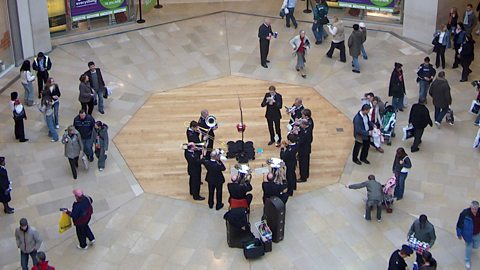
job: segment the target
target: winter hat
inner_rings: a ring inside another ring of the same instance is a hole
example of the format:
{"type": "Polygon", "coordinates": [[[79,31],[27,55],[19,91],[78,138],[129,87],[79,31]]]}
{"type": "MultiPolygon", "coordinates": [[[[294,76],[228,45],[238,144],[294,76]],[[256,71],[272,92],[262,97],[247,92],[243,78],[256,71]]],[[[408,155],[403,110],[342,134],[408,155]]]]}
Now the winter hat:
{"type": "Polygon", "coordinates": [[[21,218],[19,222],[20,226],[27,226],[28,224],[28,222],[26,218],[21,218]]]}

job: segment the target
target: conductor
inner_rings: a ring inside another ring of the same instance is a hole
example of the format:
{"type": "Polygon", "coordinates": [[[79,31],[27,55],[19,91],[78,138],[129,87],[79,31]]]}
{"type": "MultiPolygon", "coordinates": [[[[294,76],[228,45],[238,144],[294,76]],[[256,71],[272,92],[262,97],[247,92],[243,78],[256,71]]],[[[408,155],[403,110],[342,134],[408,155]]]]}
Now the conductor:
{"type": "Polygon", "coordinates": [[[279,136],[275,146],[280,147],[281,137],[281,133],[280,124],[282,103],[283,103],[281,94],[277,93],[275,86],[269,86],[269,92],[265,94],[264,98],[261,104],[262,107],[266,107],[266,111],[265,116],[267,120],[268,127],[270,135],[270,140],[268,145],[272,145],[275,141],[275,133],[279,136]],[[274,124],[275,126],[275,132],[274,129],[274,124]]]}

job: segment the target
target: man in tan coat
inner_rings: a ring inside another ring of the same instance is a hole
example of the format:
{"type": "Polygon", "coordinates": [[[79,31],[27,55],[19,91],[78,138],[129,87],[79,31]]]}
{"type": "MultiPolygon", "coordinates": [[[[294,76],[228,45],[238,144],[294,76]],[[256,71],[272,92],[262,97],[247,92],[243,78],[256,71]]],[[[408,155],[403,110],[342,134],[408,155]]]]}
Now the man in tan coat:
{"type": "Polygon", "coordinates": [[[326,57],[332,58],[333,53],[335,49],[341,50],[340,51],[340,61],[346,63],[345,45],[344,43],[345,39],[344,26],[342,21],[337,18],[339,17],[334,17],[333,20],[333,24],[331,25],[327,25],[329,31],[332,35],[333,36],[330,48],[326,55],[328,56],[326,57]]]}

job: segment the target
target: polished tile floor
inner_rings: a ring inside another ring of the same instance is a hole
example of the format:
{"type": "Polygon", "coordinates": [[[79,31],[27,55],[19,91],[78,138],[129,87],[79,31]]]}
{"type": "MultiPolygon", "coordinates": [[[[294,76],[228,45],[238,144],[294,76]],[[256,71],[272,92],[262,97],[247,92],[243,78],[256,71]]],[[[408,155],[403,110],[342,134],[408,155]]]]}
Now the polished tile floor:
{"type": "MultiPolygon", "coordinates": [[[[411,154],[413,168],[408,177],[405,198],[395,204],[393,214],[384,214],[382,223],[366,222],[362,217],[365,192],[344,189],[344,184],[362,181],[372,173],[384,182],[389,177],[395,149],[401,145],[409,150],[410,143],[396,137],[392,146],[385,146],[385,154],[371,152],[369,159],[373,164],[358,166],[348,160],[338,183],[291,199],[288,203],[285,240],[273,246],[273,252],[258,260],[249,262],[244,259],[241,250],[227,248],[223,211],[211,211],[207,206],[145,193],[135,179],[116,146],[112,142],[105,172],[99,172],[93,165],[88,172],[81,170],[77,182],[72,179],[61,143],[49,143],[45,126],[37,109],[27,108],[26,132],[30,142],[23,144],[16,143],[13,137],[13,124],[8,107],[9,91],[24,92],[18,81],[0,96],[0,153],[7,157],[7,167],[14,186],[12,206],[16,208],[15,215],[0,215],[0,268],[5,269],[19,269],[19,257],[12,234],[20,218],[27,217],[31,225],[37,228],[45,240],[44,247],[51,263],[61,269],[325,269],[385,269],[391,252],[406,241],[406,234],[412,221],[420,214],[425,213],[436,227],[438,239],[432,250],[440,265],[439,269],[463,269],[463,243],[455,238],[454,230],[459,211],[467,206],[469,201],[478,198],[480,183],[476,175],[479,168],[479,152],[471,147],[477,130],[472,124],[474,117],[468,113],[469,103],[477,95],[469,83],[459,83],[460,71],[447,68],[446,73],[452,87],[453,109],[456,113],[456,125],[426,129],[420,153],[411,154]],[[76,241],[73,230],[61,235],[57,234],[58,208],[70,206],[73,200],[71,189],[79,186],[95,199],[95,211],[92,228],[97,237],[96,246],[85,252],[75,249],[76,241]]],[[[271,43],[271,68],[265,70],[259,66],[257,32],[261,17],[226,12],[59,46],[50,53],[54,66],[51,73],[62,90],[60,125],[60,133],[71,123],[78,110],[78,77],[86,68],[86,63],[92,59],[103,70],[105,80],[114,93],[106,102],[105,116],[94,112],[94,117],[108,123],[112,139],[153,93],[232,75],[312,87],[348,117],[353,117],[360,105],[359,99],[366,91],[372,91],[386,100],[388,82],[394,62],[403,62],[409,102],[414,102],[418,96],[415,69],[426,54],[388,33],[370,31],[366,46],[370,60],[361,60],[362,74],[352,74],[350,65],[339,62],[337,53],[332,60],[325,57],[327,45],[315,46],[307,57],[307,79],[301,78],[294,70],[295,61],[287,42],[298,31],[286,28],[280,19],[273,21],[273,29],[281,35],[271,43]]],[[[406,124],[408,114],[404,112],[398,116],[398,131],[406,124]]],[[[250,220],[255,221],[261,217],[261,209],[254,208],[250,220]]],[[[452,65],[453,51],[447,51],[447,67],[452,65]]],[[[474,62],[472,80],[480,69],[474,62]]],[[[478,252],[474,257],[474,266],[480,266],[478,252]]],[[[309,29],[310,25],[302,22],[298,28],[309,29]]],[[[184,12],[193,12],[195,5],[184,12]]]]}

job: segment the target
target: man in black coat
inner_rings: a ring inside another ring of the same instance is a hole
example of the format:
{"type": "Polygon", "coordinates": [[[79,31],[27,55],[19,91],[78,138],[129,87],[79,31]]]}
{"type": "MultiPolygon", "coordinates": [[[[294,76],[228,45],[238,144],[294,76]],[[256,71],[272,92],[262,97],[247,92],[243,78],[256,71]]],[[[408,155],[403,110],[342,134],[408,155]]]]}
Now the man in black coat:
{"type": "Polygon", "coordinates": [[[223,183],[226,182],[222,172],[226,170],[226,168],[220,159],[220,155],[216,151],[212,151],[211,155],[209,160],[203,160],[203,163],[207,170],[206,179],[208,183],[208,188],[209,192],[208,201],[209,208],[213,209],[214,201],[214,194],[216,191],[216,210],[220,210],[224,205],[222,202],[222,195],[223,183]]]}
{"type": "Polygon", "coordinates": [[[254,196],[251,194],[246,194],[250,191],[252,191],[252,187],[250,183],[250,182],[241,183],[238,181],[238,177],[239,176],[235,175],[231,178],[232,182],[227,184],[227,187],[231,198],[238,200],[243,200],[243,199],[247,200],[249,207],[254,196]]]}
{"type": "Polygon", "coordinates": [[[100,68],[96,68],[95,64],[92,60],[88,64],[88,66],[89,70],[85,72],[85,75],[87,75],[89,79],[90,86],[94,89],[97,95],[98,107],[99,112],[104,115],[104,101],[103,99],[108,97],[106,90],[105,84],[100,68]]]}
{"type": "Polygon", "coordinates": [[[422,142],[421,140],[424,130],[428,125],[433,126],[433,124],[428,109],[425,105],[425,98],[420,98],[418,103],[413,105],[411,108],[409,118],[409,123],[413,124],[414,130],[414,141],[411,147],[411,152],[415,152],[419,151],[418,145],[422,142]]]}
{"type": "Polygon", "coordinates": [[[434,120],[437,127],[440,128],[441,123],[443,119],[448,111],[450,105],[452,104],[451,89],[448,82],[445,77],[445,72],[441,70],[438,74],[437,79],[430,85],[429,93],[432,98],[432,102],[435,108],[434,116],[434,120]]]}
{"type": "Polygon", "coordinates": [[[309,177],[309,170],[311,149],[311,145],[313,141],[313,121],[310,117],[312,112],[308,109],[304,109],[303,113],[302,111],[303,118],[300,123],[300,127],[298,147],[298,157],[300,173],[300,179],[296,182],[306,182],[309,177]]]}
{"type": "Polygon", "coordinates": [[[267,182],[263,182],[262,184],[263,196],[263,201],[265,204],[265,200],[271,197],[276,197],[280,198],[283,202],[285,205],[288,199],[289,195],[283,191],[287,189],[287,185],[283,184],[279,184],[274,182],[275,177],[272,173],[268,173],[267,176],[267,182]]]}
{"type": "Polygon", "coordinates": [[[40,98],[44,88],[44,83],[46,83],[48,78],[49,78],[49,74],[48,72],[51,68],[52,67],[52,63],[49,57],[45,55],[44,54],[43,52],[39,52],[37,56],[38,57],[35,57],[33,62],[32,65],[33,70],[37,71],[38,94],[38,96],[39,100],[40,98]]]}
{"type": "Polygon", "coordinates": [[[0,203],[1,201],[4,207],[4,213],[9,214],[13,214],[14,212],[14,208],[10,207],[8,203],[12,200],[10,195],[11,189],[10,182],[9,180],[7,171],[5,167],[5,157],[0,157],[0,203]]]}
{"type": "Polygon", "coordinates": [[[184,156],[187,161],[188,167],[187,166],[189,177],[189,185],[190,195],[192,195],[194,200],[204,200],[205,198],[200,195],[201,171],[201,164],[202,164],[199,151],[195,151],[196,148],[194,143],[190,142],[187,147],[185,151],[184,156]]]}
{"type": "Polygon", "coordinates": [[[368,114],[371,108],[369,104],[364,104],[359,112],[355,116],[353,120],[354,132],[355,144],[354,146],[352,159],[354,163],[355,163],[361,166],[362,162],[369,164],[371,163],[367,160],[370,144],[370,140],[372,125],[368,118],[368,114]],[[360,147],[362,149],[360,155],[360,160],[358,159],[358,155],[360,151],[360,147]]]}
{"type": "Polygon", "coordinates": [[[195,121],[191,121],[189,125],[189,127],[186,132],[187,140],[188,143],[192,142],[196,144],[199,143],[201,143],[200,137],[199,126],[197,122],[195,121]]]}
{"type": "Polygon", "coordinates": [[[270,140],[268,145],[272,145],[275,141],[275,133],[279,136],[275,146],[280,147],[281,138],[280,119],[282,118],[281,113],[282,103],[283,105],[282,97],[276,90],[275,86],[269,86],[269,92],[265,94],[264,98],[261,104],[262,107],[266,107],[265,117],[267,120],[268,127],[270,135],[270,140]],[[274,130],[274,123],[275,125],[275,131],[274,130]]]}
{"type": "Polygon", "coordinates": [[[297,157],[298,147],[296,143],[296,136],[292,134],[287,135],[288,144],[283,141],[280,153],[280,157],[285,163],[286,167],[286,171],[287,185],[288,189],[287,192],[289,196],[293,196],[293,191],[296,190],[296,171],[297,157]]]}
{"type": "Polygon", "coordinates": [[[270,19],[265,19],[263,24],[259,27],[258,36],[260,44],[260,51],[261,63],[262,67],[267,68],[268,68],[267,63],[271,62],[267,59],[269,51],[269,47],[270,41],[273,35],[273,33],[271,27],[271,23],[270,19]]]}
{"type": "Polygon", "coordinates": [[[474,46],[475,42],[473,39],[471,34],[467,34],[466,37],[466,41],[462,44],[460,54],[460,63],[463,69],[462,70],[462,77],[460,81],[461,82],[463,82],[468,81],[468,77],[471,72],[470,66],[474,59],[474,46]]]}
{"type": "Polygon", "coordinates": [[[404,103],[403,99],[404,99],[406,93],[405,86],[403,71],[402,68],[404,66],[400,63],[395,62],[394,66],[394,70],[392,72],[389,84],[389,91],[388,95],[392,97],[392,106],[394,107],[395,111],[401,111],[403,112],[404,103]]]}

